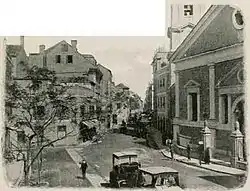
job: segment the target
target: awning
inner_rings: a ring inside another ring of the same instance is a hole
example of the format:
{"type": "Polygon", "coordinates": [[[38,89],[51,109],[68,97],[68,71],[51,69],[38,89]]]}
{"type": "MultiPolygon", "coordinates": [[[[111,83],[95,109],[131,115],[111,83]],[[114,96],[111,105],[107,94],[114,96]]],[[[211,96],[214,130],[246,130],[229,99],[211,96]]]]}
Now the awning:
{"type": "Polygon", "coordinates": [[[82,121],[82,123],[90,128],[98,127],[98,120],[95,119],[93,120],[82,121]]]}

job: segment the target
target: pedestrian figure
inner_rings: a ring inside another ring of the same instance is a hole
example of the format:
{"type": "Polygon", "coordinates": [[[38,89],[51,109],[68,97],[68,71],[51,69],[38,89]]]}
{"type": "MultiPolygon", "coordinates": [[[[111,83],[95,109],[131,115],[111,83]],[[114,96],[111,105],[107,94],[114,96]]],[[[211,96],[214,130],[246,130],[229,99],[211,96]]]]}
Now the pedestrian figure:
{"type": "Polygon", "coordinates": [[[198,148],[199,158],[199,164],[201,165],[203,158],[204,154],[203,153],[203,144],[200,144],[198,148]]]}
{"type": "Polygon", "coordinates": [[[188,160],[191,160],[190,153],[191,155],[191,148],[189,144],[187,146],[187,156],[188,160]]]}
{"type": "Polygon", "coordinates": [[[204,157],[205,164],[210,164],[210,151],[209,146],[207,149],[206,147],[205,154],[205,159],[204,157]]]}
{"type": "Polygon", "coordinates": [[[174,150],[172,142],[170,143],[170,147],[171,159],[174,160],[174,150]]]}
{"type": "Polygon", "coordinates": [[[86,171],[88,166],[86,161],[83,159],[81,163],[80,161],[80,165],[82,165],[80,167],[82,172],[82,176],[84,180],[86,176],[86,171]]]}

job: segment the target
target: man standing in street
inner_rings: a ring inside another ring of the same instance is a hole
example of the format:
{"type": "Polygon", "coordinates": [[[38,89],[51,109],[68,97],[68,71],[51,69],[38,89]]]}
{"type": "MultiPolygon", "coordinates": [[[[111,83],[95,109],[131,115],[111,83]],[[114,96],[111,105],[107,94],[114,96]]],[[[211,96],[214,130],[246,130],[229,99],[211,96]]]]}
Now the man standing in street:
{"type": "Polygon", "coordinates": [[[204,155],[203,153],[204,147],[203,149],[203,144],[200,143],[198,148],[199,158],[199,164],[201,165],[204,155]]]}
{"type": "Polygon", "coordinates": [[[188,160],[191,160],[191,156],[190,158],[191,152],[191,148],[189,143],[188,142],[187,149],[187,156],[188,160]]]}
{"type": "Polygon", "coordinates": [[[86,170],[88,166],[86,161],[83,159],[81,163],[80,161],[80,165],[82,165],[80,167],[82,172],[82,176],[84,180],[86,176],[86,170]]]}
{"type": "Polygon", "coordinates": [[[170,147],[171,159],[174,160],[174,150],[172,141],[171,140],[170,147]]]}

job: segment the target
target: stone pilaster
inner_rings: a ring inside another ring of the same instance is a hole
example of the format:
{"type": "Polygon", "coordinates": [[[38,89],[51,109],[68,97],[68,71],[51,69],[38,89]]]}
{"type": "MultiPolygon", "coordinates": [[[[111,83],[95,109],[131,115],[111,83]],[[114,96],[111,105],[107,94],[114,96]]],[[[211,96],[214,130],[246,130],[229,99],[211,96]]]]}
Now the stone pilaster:
{"type": "Polygon", "coordinates": [[[231,124],[232,120],[231,116],[232,114],[231,115],[232,111],[232,107],[231,104],[232,106],[232,101],[231,94],[228,94],[228,124],[231,124]]]}
{"type": "Polygon", "coordinates": [[[198,91],[197,94],[197,121],[200,121],[200,91],[198,91]]]}
{"type": "Polygon", "coordinates": [[[209,95],[210,101],[209,99],[210,107],[210,114],[209,118],[211,119],[215,119],[215,69],[214,64],[210,64],[212,65],[209,65],[209,95]]]}
{"type": "Polygon", "coordinates": [[[178,118],[179,118],[179,71],[175,71],[175,117],[178,118]]]}

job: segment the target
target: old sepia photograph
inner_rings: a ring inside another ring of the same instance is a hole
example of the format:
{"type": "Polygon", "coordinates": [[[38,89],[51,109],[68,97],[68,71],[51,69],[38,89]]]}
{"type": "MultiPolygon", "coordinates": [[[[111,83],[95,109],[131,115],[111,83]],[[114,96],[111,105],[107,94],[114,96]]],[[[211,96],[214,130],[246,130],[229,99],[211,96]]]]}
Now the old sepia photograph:
{"type": "Polygon", "coordinates": [[[166,4],[165,36],[30,36],[5,36],[3,41],[4,49],[0,51],[4,58],[5,71],[4,114],[4,123],[1,147],[5,182],[11,187],[20,188],[24,187],[39,188],[76,188],[115,189],[184,190],[188,189],[207,190],[224,190],[242,188],[247,181],[248,155],[247,137],[245,119],[245,84],[244,31],[245,25],[244,14],[240,8],[232,5],[178,4],[166,4]]]}

